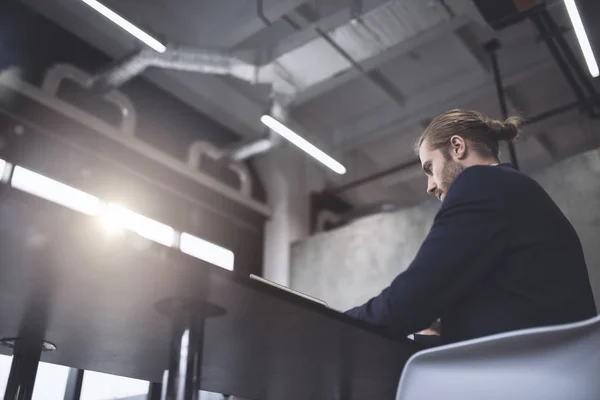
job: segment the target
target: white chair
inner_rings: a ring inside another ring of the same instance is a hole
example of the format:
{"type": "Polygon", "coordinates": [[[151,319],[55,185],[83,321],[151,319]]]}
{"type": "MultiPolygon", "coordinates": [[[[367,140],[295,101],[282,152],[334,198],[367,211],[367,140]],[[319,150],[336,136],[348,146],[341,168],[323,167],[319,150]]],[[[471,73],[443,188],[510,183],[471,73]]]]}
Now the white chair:
{"type": "Polygon", "coordinates": [[[399,384],[396,400],[508,400],[600,400],[600,316],[585,321],[563,325],[529,329],[490,336],[418,352],[407,362],[399,384]]]}

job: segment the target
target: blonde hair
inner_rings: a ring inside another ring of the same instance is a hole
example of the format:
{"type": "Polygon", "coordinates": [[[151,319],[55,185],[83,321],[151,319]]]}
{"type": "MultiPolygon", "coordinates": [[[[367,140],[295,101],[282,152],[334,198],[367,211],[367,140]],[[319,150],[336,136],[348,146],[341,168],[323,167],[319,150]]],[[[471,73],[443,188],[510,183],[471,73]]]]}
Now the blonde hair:
{"type": "Polygon", "coordinates": [[[476,111],[457,109],[446,112],[435,118],[428,126],[415,144],[415,150],[417,154],[423,142],[427,141],[427,145],[432,149],[441,149],[448,155],[451,136],[458,135],[470,142],[475,151],[481,156],[499,158],[499,141],[505,141],[509,142],[515,139],[519,134],[522,121],[519,117],[511,117],[503,121],[496,120],[488,118],[476,111]]]}

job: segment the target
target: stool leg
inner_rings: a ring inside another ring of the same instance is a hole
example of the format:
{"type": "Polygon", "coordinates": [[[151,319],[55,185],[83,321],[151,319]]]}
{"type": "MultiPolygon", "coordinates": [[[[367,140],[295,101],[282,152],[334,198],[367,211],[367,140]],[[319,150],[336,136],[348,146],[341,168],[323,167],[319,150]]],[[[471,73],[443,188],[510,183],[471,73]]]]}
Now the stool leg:
{"type": "Polygon", "coordinates": [[[204,322],[202,319],[196,319],[189,315],[183,315],[174,319],[170,353],[170,358],[166,392],[166,400],[198,400],[199,388],[199,381],[202,356],[202,341],[204,322]]]}
{"type": "Polygon", "coordinates": [[[10,372],[4,396],[4,400],[31,400],[39,362],[42,350],[42,343],[33,344],[29,342],[16,340],[10,372]]]}
{"type": "Polygon", "coordinates": [[[168,370],[163,377],[163,400],[198,400],[199,395],[205,322],[206,319],[224,315],[226,310],[214,304],[203,301],[189,301],[184,298],[167,298],[156,304],[157,311],[169,317],[172,325],[172,332],[168,370]]]}
{"type": "Polygon", "coordinates": [[[83,381],[84,375],[84,370],[71,368],[69,370],[65,392],[63,399],[66,400],[78,400],[80,399],[83,381]]]}
{"type": "Polygon", "coordinates": [[[149,390],[147,395],[146,400],[163,400],[161,396],[162,396],[162,384],[160,383],[151,382],[149,386],[149,390]]]}

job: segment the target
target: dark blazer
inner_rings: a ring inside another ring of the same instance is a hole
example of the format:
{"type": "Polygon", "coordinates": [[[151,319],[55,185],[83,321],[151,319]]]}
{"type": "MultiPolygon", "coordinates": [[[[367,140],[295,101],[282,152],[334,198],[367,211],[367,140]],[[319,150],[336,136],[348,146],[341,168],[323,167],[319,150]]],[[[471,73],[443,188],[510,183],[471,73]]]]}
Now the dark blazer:
{"type": "Polygon", "coordinates": [[[518,329],[566,323],[587,319],[597,315],[580,240],[572,226],[553,201],[537,182],[513,169],[509,164],[497,166],[475,166],[466,169],[456,178],[445,198],[429,233],[413,261],[406,271],[397,276],[388,288],[365,304],[346,312],[351,316],[378,327],[389,336],[400,339],[426,328],[437,318],[441,318],[442,330],[442,343],[450,343],[518,329]]]}

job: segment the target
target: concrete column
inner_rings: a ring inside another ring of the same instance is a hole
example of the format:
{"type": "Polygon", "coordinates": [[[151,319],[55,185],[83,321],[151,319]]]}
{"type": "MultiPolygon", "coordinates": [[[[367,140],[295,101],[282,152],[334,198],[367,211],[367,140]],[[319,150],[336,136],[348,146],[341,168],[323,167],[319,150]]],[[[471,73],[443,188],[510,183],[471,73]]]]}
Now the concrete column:
{"type": "Polygon", "coordinates": [[[321,189],[324,183],[324,174],[315,163],[302,151],[290,145],[285,145],[272,150],[268,153],[257,157],[255,163],[268,197],[268,203],[272,210],[272,218],[267,223],[265,229],[263,276],[268,279],[283,285],[289,286],[290,280],[290,248],[291,244],[308,236],[310,220],[310,213],[309,196],[311,191],[321,189]]]}

